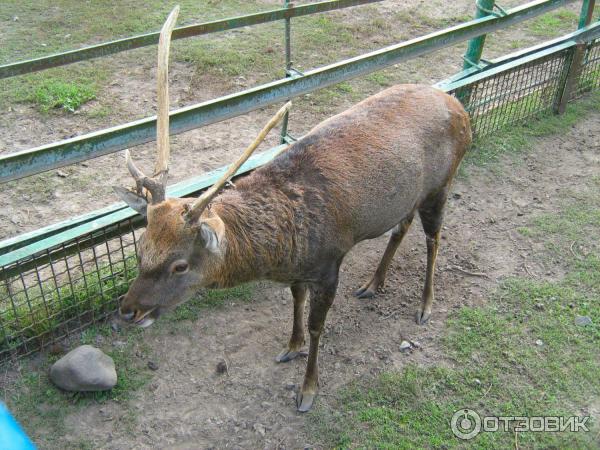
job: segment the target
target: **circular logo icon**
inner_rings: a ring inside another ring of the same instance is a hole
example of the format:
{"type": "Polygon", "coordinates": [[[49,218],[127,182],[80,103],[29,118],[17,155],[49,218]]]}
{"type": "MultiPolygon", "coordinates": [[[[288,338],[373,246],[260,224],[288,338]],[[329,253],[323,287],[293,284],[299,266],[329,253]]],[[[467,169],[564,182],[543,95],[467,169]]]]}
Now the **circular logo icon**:
{"type": "Polygon", "coordinates": [[[478,413],[469,409],[463,409],[455,412],[451,420],[451,427],[454,435],[459,438],[464,440],[468,440],[473,438],[479,434],[481,430],[481,419],[478,413]]]}

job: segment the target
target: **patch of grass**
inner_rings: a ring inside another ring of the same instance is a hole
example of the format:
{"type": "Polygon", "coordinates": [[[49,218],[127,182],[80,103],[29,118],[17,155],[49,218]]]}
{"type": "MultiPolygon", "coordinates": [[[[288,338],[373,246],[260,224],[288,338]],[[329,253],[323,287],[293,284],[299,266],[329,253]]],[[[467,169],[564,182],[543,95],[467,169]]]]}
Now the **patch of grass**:
{"type": "Polygon", "coordinates": [[[93,119],[102,119],[113,115],[114,113],[113,108],[106,106],[99,106],[92,109],[86,113],[87,116],[93,119]]]}
{"type": "Polygon", "coordinates": [[[365,77],[366,80],[370,82],[374,83],[382,87],[387,87],[392,85],[393,81],[390,76],[382,72],[375,72],[365,77]]]}
{"type": "Polygon", "coordinates": [[[31,74],[5,79],[0,85],[0,108],[7,108],[16,103],[31,103],[37,105],[40,110],[47,111],[53,108],[62,108],[68,111],[74,110],[83,104],[95,98],[97,94],[109,80],[109,68],[107,64],[82,63],[81,65],[72,65],[65,68],[57,68],[31,74]]]}
{"type": "Polygon", "coordinates": [[[209,290],[201,292],[185,303],[179,306],[173,311],[165,316],[165,319],[172,321],[192,320],[197,320],[200,316],[202,312],[209,308],[219,308],[224,306],[228,303],[237,301],[242,302],[249,302],[252,298],[254,291],[254,287],[251,283],[242,285],[227,289],[209,290]]]}
{"type": "MultiPolygon", "coordinates": [[[[544,258],[553,252],[557,263],[566,271],[561,279],[535,279],[516,277],[503,281],[483,307],[462,307],[450,316],[442,341],[443,349],[448,358],[448,367],[425,367],[411,365],[400,372],[390,372],[354,383],[342,390],[329,408],[319,407],[309,417],[310,434],[320,437],[320,444],[326,447],[399,449],[420,448],[523,448],[595,448],[600,430],[599,417],[592,417],[587,423],[591,432],[569,433],[497,431],[480,433],[471,441],[458,440],[451,431],[450,420],[455,412],[465,408],[475,410],[482,416],[589,416],[597,408],[600,397],[600,251],[597,245],[600,235],[598,210],[600,206],[600,182],[597,176],[573,193],[562,191],[566,205],[558,214],[536,216],[523,230],[532,239],[554,242],[555,248],[542,250],[534,258],[544,258]],[[580,243],[587,253],[572,253],[567,249],[572,241],[580,243]],[[575,323],[575,316],[589,316],[592,325],[580,326],[575,323]]],[[[539,123],[529,130],[531,137],[549,135],[548,124],[539,123]]],[[[555,133],[565,129],[557,126],[555,133]]]]}
{"type": "Polygon", "coordinates": [[[509,44],[509,48],[513,49],[517,49],[525,47],[526,43],[522,40],[511,40],[509,44]]]}
{"type": "Polygon", "coordinates": [[[39,107],[41,111],[46,112],[50,110],[59,108],[71,112],[73,112],[85,103],[96,98],[96,91],[94,86],[90,84],[71,83],[60,80],[52,79],[48,79],[36,88],[30,100],[36,103],[39,107]]]}
{"type": "Polygon", "coordinates": [[[206,36],[201,39],[190,41],[178,51],[174,53],[175,58],[181,61],[194,64],[199,77],[211,76],[218,79],[263,74],[258,76],[262,79],[274,77],[278,73],[283,77],[284,57],[283,49],[274,47],[278,42],[277,29],[281,27],[276,24],[241,31],[232,36],[206,36]]]}
{"type": "Polygon", "coordinates": [[[548,13],[533,19],[530,23],[529,30],[533,35],[543,37],[550,37],[555,36],[563,32],[575,30],[579,19],[578,15],[572,11],[568,10],[561,10],[548,13]]]}

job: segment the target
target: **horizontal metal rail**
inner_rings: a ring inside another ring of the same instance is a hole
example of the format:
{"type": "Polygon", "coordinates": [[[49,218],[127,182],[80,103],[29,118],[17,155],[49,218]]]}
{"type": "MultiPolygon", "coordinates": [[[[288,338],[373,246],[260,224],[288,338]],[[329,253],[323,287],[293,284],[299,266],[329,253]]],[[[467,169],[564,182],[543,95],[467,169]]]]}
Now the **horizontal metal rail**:
{"type": "MultiPolygon", "coordinates": [[[[223,97],[177,110],[170,113],[171,121],[170,133],[175,134],[220,121],[334,84],[476,37],[531,18],[575,1],[571,0],[537,0],[510,10],[502,17],[490,16],[474,20],[398,44],[310,71],[303,74],[279,80],[223,97]]],[[[150,117],[123,125],[35,148],[0,156],[0,183],[97,157],[155,140],[156,118],[150,117]]]]}
{"type": "MultiPolygon", "coordinates": [[[[384,0],[329,0],[316,3],[274,10],[225,19],[175,28],[172,35],[172,39],[180,39],[197,36],[286,19],[378,2],[384,0]]],[[[133,49],[158,44],[159,31],[145,34],[90,46],[70,51],[29,60],[6,64],[0,66],[0,79],[24,74],[109,55],[133,49]]]]}
{"type": "MultiPolygon", "coordinates": [[[[0,255],[0,267],[5,267],[1,276],[5,277],[12,276],[13,272],[6,267],[18,261],[25,259],[40,252],[61,244],[65,244],[75,239],[105,227],[133,217],[139,214],[122,203],[115,205],[118,209],[108,214],[97,215],[93,219],[55,233],[49,233],[41,239],[31,241],[26,245],[4,254],[0,255]]],[[[224,166],[194,178],[170,186],[167,191],[168,197],[182,197],[196,193],[211,186],[225,173],[229,166],[224,166]]],[[[263,165],[269,161],[288,144],[283,144],[252,156],[241,166],[235,176],[241,175],[263,165]]],[[[26,270],[26,263],[22,263],[15,269],[26,270]]],[[[85,243],[78,242],[78,250],[85,248],[85,243]]],[[[94,245],[93,239],[88,245],[94,245]]],[[[39,260],[31,262],[39,264],[39,260]]]]}
{"type": "Polygon", "coordinates": [[[526,56],[540,54],[538,53],[570,41],[574,41],[578,43],[588,42],[600,36],[600,21],[598,21],[575,31],[542,43],[523,49],[517,51],[492,60],[489,64],[484,67],[474,67],[459,72],[446,79],[435,84],[436,87],[443,88],[453,83],[477,73],[480,74],[492,69],[499,64],[504,64],[511,61],[516,61],[526,56]]]}
{"type": "Polygon", "coordinates": [[[448,91],[452,91],[467,85],[484,79],[518,66],[525,64],[555,53],[558,53],[570,47],[573,47],[579,43],[581,36],[585,36],[589,40],[594,39],[600,36],[600,23],[585,30],[585,32],[566,41],[552,47],[539,50],[537,52],[523,55],[517,59],[505,59],[502,64],[489,66],[482,70],[465,78],[436,86],[448,91]]]}

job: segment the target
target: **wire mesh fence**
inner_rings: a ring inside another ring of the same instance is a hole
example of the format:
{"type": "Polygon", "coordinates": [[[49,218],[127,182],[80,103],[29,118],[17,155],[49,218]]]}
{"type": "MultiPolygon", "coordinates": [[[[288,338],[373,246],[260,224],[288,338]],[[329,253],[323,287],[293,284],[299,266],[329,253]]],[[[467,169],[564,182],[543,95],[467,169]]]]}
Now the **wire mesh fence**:
{"type": "Polygon", "coordinates": [[[468,85],[458,88],[454,93],[463,103],[471,117],[473,132],[476,137],[481,138],[492,134],[511,125],[524,123],[532,118],[551,112],[556,109],[562,93],[572,58],[573,48],[568,48],[562,51],[539,58],[529,62],[495,74],[468,85]]]}
{"type": "MultiPolygon", "coordinates": [[[[139,217],[109,225],[72,240],[44,250],[0,268],[0,364],[42,349],[92,324],[105,319],[116,311],[118,297],[126,292],[129,284],[137,274],[137,260],[136,245],[143,223],[139,217]]],[[[487,136],[509,126],[526,122],[534,117],[556,111],[557,105],[564,97],[566,80],[571,72],[574,50],[574,46],[519,64],[510,64],[508,68],[486,77],[479,77],[451,92],[463,102],[472,119],[474,132],[479,137],[487,136]]],[[[600,87],[600,43],[598,39],[587,46],[572,97],[576,98],[584,93],[600,87]]]]}
{"type": "Polygon", "coordinates": [[[577,86],[577,88],[573,94],[573,99],[577,98],[587,92],[600,88],[600,39],[596,39],[588,45],[582,62],[582,67],[577,86]]]}
{"type": "Polygon", "coordinates": [[[41,252],[0,269],[0,363],[15,357],[29,354],[105,318],[116,310],[118,297],[126,292],[130,281],[135,277],[137,272],[136,249],[138,221],[129,220],[106,227],[41,252]]]}

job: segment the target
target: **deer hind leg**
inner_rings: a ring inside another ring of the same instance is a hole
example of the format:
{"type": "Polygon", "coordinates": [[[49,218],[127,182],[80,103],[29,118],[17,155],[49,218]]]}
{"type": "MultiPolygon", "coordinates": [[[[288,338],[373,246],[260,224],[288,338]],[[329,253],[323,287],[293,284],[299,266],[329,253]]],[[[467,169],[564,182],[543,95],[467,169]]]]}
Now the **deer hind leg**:
{"type": "Polygon", "coordinates": [[[354,295],[359,298],[372,298],[376,293],[377,289],[383,285],[387,272],[395,253],[412,222],[414,214],[411,214],[410,216],[402,220],[393,230],[389,241],[383,256],[371,280],[364,284],[361,288],[354,292],[354,295]]]}
{"type": "Polygon", "coordinates": [[[318,354],[320,337],[324,327],[326,316],[335,296],[337,285],[337,272],[334,279],[322,284],[311,285],[310,314],[309,312],[308,326],[310,337],[310,342],[306,373],[301,390],[298,392],[296,400],[298,411],[303,412],[310,410],[317,392],[318,384],[318,354]]]}
{"type": "Polygon", "coordinates": [[[286,349],[284,350],[275,358],[277,362],[287,362],[292,360],[299,356],[306,356],[306,352],[301,351],[305,341],[304,334],[304,308],[308,292],[308,287],[304,284],[295,284],[291,286],[291,290],[294,300],[294,309],[292,334],[286,349]]]}
{"type": "Polygon", "coordinates": [[[431,199],[427,201],[419,208],[419,212],[423,228],[426,236],[427,252],[427,265],[425,283],[422,298],[422,304],[416,315],[416,322],[421,325],[425,324],[431,316],[433,299],[434,299],[434,276],[436,260],[439,247],[440,233],[443,217],[443,212],[447,196],[447,189],[443,189],[431,199]]]}

